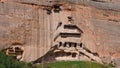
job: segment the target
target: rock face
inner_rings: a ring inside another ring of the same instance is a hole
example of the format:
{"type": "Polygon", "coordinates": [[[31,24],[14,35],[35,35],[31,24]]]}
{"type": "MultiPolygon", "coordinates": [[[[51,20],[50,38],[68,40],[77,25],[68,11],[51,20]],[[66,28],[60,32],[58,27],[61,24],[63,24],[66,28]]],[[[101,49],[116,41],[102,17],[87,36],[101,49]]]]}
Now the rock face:
{"type": "MultiPolygon", "coordinates": [[[[33,61],[39,58],[46,57],[50,57],[55,59],[56,60],[65,60],[63,59],[70,60],[89,60],[96,61],[102,63],[109,63],[114,60],[120,58],[120,6],[120,1],[118,0],[59,0],[9,0],[0,0],[0,49],[2,50],[9,55],[11,55],[17,57],[22,56],[21,60],[28,62],[33,61]],[[17,52],[16,51],[14,47],[18,48],[17,52]],[[17,53],[22,50],[22,53],[17,53]],[[56,54],[58,53],[59,55],[56,54]]],[[[40,60],[37,61],[40,62],[40,60]]]]}

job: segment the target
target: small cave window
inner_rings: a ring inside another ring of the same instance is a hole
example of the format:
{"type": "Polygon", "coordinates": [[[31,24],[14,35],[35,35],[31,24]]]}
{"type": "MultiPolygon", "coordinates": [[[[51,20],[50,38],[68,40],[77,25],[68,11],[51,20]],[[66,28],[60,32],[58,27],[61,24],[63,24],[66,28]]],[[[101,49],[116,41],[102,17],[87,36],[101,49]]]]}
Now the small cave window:
{"type": "Polygon", "coordinates": [[[69,16],[67,17],[69,22],[73,21],[73,20],[71,16],[69,16]]]}
{"type": "Polygon", "coordinates": [[[77,38],[81,36],[81,34],[79,33],[60,33],[60,34],[62,38],[71,37],[77,37],[77,38]]]}
{"type": "Polygon", "coordinates": [[[77,47],[77,43],[74,43],[74,47],[77,47]]]}
{"type": "Polygon", "coordinates": [[[71,43],[71,46],[76,47],[77,47],[77,43],[71,43]]]}
{"type": "Polygon", "coordinates": [[[96,61],[93,59],[91,59],[91,61],[96,61]]]}
{"type": "Polygon", "coordinates": [[[47,13],[48,14],[50,15],[52,12],[52,8],[49,6],[48,5],[46,9],[47,13]]]}
{"type": "Polygon", "coordinates": [[[22,55],[23,54],[23,50],[21,48],[17,47],[15,47],[16,56],[17,55],[22,55]]]}
{"type": "Polygon", "coordinates": [[[66,47],[67,45],[66,41],[63,46],[66,47]]]}
{"type": "Polygon", "coordinates": [[[76,57],[77,54],[76,53],[72,53],[72,57],[76,57]]]}
{"type": "Polygon", "coordinates": [[[22,50],[18,47],[15,47],[15,50],[22,50]]]}
{"type": "Polygon", "coordinates": [[[70,48],[72,46],[70,42],[69,45],[70,48]]]}
{"type": "Polygon", "coordinates": [[[62,42],[59,42],[59,47],[63,46],[62,45],[62,42]]]}
{"type": "Polygon", "coordinates": [[[62,9],[61,9],[59,4],[55,4],[54,6],[53,4],[53,10],[55,13],[59,13],[62,9]]]}
{"type": "Polygon", "coordinates": [[[47,14],[51,15],[50,14],[53,12],[51,10],[47,9],[47,14]]]}
{"type": "Polygon", "coordinates": [[[83,47],[83,45],[84,44],[80,43],[80,47],[83,47]]]}

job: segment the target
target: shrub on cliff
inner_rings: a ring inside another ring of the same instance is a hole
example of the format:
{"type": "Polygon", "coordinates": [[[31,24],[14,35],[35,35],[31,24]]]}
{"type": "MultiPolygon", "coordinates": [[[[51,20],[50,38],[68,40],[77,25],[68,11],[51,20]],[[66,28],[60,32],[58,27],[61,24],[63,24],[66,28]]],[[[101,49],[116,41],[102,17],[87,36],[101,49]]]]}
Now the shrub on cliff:
{"type": "Polygon", "coordinates": [[[0,51],[0,68],[34,68],[32,64],[23,62],[20,62],[13,59],[13,57],[8,56],[4,54],[4,53],[0,51]]]}

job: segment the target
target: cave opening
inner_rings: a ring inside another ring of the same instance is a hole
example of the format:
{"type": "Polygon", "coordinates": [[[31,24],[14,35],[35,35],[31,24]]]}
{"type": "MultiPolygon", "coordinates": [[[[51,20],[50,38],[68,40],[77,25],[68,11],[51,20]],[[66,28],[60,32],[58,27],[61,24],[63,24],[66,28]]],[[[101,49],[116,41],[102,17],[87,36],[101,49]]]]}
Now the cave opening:
{"type": "Polygon", "coordinates": [[[69,16],[67,17],[69,22],[73,21],[73,20],[71,16],[69,16]]]}
{"type": "Polygon", "coordinates": [[[79,33],[60,33],[60,34],[62,38],[71,37],[80,37],[82,35],[79,33]]]}
{"type": "Polygon", "coordinates": [[[58,13],[62,10],[59,4],[55,4],[54,6],[53,4],[53,11],[56,13],[58,13]]]}
{"type": "Polygon", "coordinates": [[[59,47],[63,46],[62,45],[62,42],[59,42],[59,47]]]}
{"type": "Polygon", "coordinates": [[[20,61],[22,59],[23,53],[24,51],[22,47],[18,45],[14,45],[12,46],[11,46],[3,50],[2,50],[6,55],[14,57],[14,59],[20,61]]]}
{"type": "Polygon", "coordinates": [[[76,57],[77,54],[76,53],[72,53],[72,57],[76,57]]]}
{"type": "Polygon", "coordinates": [[[83,44],[81,42],[79,46],[82,47],[83,47],[83,44]]]}
{"type": "Polygon", "coordinates": [[[47,6],[43,9],[45,9],[47,14],[50,15],[52,12],[52,7],[51,6],[47,6]]]}
{"type": "Polygon", "coordinates": [[[67,45],[66,41],[63,45],[65,48],[67,45]]]}

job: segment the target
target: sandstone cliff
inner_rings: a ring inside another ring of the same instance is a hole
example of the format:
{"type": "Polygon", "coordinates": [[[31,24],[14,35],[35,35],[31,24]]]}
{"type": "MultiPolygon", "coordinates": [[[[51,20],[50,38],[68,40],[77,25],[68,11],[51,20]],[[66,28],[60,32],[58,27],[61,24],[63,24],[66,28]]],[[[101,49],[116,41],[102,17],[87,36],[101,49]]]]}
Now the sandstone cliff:
{"type": "MultiPolygon", "coordinates": [[[[77,26],[81,31],[82,29],[82,33],[80,37],[76,42],[82,43],[84,45],[83,49],[88,50],[89,50],[87,54],[84,50],[79,52],[84,52],[87,56],[92,58],[97,56],[93,56],[94,54],[98,54],[97,58],[95,59],[99,58],[103,63],[111,63],[111,61],[115,63],[119,66],[119,61],[116,60],[120,58],[120,8],[120,1],[118,0],[50,0],[1,0],[0,1],[0,47],[1,50],[9,48],[10,50],[13,46],[13,50],[17,44],[18,48],[19,46],[18,50],[20,50],[20,54],[17,54],[23,57],[20,59],[28,62],[33,61],[43,56],[49,51],[51,51],[55,49],[50,49],[59,41],[59,37],[57,42],[55,42],[55,38],[56,36],[59,32],[64,32],[61,27],[58,31],[56,29],[60,23],[60,22],[65,25],[66,24],[70,24],[68,21],[72,20],[72,25],[73,24],[77,26]],[[58,9],[58,12],[53,10],[58,9]],[[72,17],[72,19],[71,18],[67,17],[72,17]]],[[[70,38],[72,39],[70,41],[73,39],[73,41],[77,39],[70,38]]],[[[72,33],[74,32],[73,30],[72,33]]],[[[60,34],[63,35],[62,33],[60,34]]]]}

